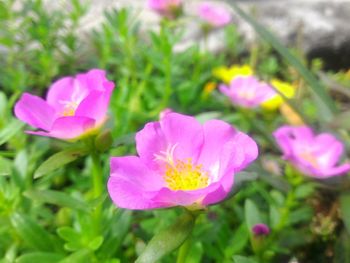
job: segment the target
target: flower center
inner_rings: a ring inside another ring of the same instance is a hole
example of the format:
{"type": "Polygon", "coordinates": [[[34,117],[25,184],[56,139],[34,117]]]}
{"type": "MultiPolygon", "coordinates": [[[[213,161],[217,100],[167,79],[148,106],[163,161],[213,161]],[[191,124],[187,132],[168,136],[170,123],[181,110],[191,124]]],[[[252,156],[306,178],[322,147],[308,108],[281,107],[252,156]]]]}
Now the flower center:
{"type": "Polygon", "coordinates": [[[62,114],[62,116],[68,117],[66,116],[74,116],[75,114],[76,109],[78,105],[76,102],[70,101],[63,101],[65,102],[60,102],[65,105],[64,106],[62,114]]]}
{"type": "Polygon", "coordinates": [[[255,97],[255,93],[251,91],[240,91],[242,92],[238,92],[239,97],[249,100],[253,99],[255,97]]]}
{"type": "Polygon", "coordinates": [[[203,188],[208,186],[209,180],[208,174],[202,170],[202,165],[193,165],[191,158],[190,158],[185,161],[177,160],[176,159],[175,163],[167,163],[165,172],[164,179],[168,187],[172,190],[194,190],[203,188]]]}
{"type": "Polygon", "coordinates": [[[317,159],[313,154],[308,151],[306,151],[301,153],[300,152],[299,157],[308,162],[314,167],[317,168],[319,167],[319,164],[317,159]]]}
{"type": "Polygon", "coordinates": [[[193,164],[191,157],[184,160],[174,160],[174,151],[177,145],[175,144],[159,155],[155,155],[155,159],[164,162],[165,166],[164,179],[169,189],[174,190],[194,190],[204,188],[208,186],[209,182],[209,177],[208,173],[202,169],[202,165],[197,165],[193,164]]]}

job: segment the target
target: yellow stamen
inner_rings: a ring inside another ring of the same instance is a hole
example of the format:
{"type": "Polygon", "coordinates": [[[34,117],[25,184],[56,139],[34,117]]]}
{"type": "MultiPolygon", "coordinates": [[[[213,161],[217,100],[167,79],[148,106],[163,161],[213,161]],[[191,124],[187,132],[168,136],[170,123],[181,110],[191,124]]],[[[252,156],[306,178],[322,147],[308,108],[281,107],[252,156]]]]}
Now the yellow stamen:
{"type": "Polygon", "coordinates": [[[63,111],[62,116],[74,116],[75,114],[76,109],[78,105],[76,104],[78,103],[72,102],[66,102],[63,111]]]}
{"type": "Polygon", "coordinates": [[[299,157],[310,163],[313,167],[318,168],[319,166],[319,164],[317,158],[311,153],[307,151],[305,152],[304,152],[300,154],[299,153],[299,157]]]}
{"type": "Polygon", "coordinates": [[[174,164],[168,163],[166,164],[166,168],[165,172],[164,179],[168,187],[172,190],[194,190],[203,188],[208,186],[209,180],[208,174],[202,170],[202,165],[196,165],[192,164],[192,160],[190,158],[184,161],[177,160],[174,164]]]}
{"type": "Polygon", "coordinates": [[[209,185],[209,177],[207,172],[202,169],[202,165],[194,165],[191,158],[186,159],[185,161],[181,160],[174,160],[174,151],[178,144],[172,145],[174,146],[169,146],[166,151],[161,151],[160,155],[156,154],[155,159],[164,163],[165,163],[164,181],[165,181],[169,189],[174,190],[194,190],[204,188],[209,185]]]}

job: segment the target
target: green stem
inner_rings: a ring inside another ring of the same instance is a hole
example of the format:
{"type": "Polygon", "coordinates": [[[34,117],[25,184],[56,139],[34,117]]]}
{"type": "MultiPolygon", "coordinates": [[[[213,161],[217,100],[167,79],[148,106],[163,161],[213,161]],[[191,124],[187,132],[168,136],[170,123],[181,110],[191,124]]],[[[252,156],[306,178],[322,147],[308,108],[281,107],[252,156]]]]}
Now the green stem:
{"type": "Polygon", "coordinates": [[[241,114],[251,125],[256,131],[260,132],[263,137],[272,145],[277,149],[278,149],[276,143],[272,137],[271,134],[267,132],[265,127],[263,127],[259,121],[257,119],[256,115],[254,111],[250,111],[240,108],[238,108],[238,110],[241,114]]]}
{"type": "Polygon", "coordinates": [[[188,254],[189,250],[191,246],[192,237],[191,239],[190,235],[181,246],[179,249],[178,255],[177,258],[176,263],[184,263],[186,262],[186,258],[188,254]]]}
{"type": "Polygon", "coordinates": [[[100,197],[103,191],[103,187],[102,176],[103,174],[100,159],[98,153],[95,151],[94,150],[91,154],[92,161],[93,165],[92,170],[92,175],[93,193],[93,197],[96,198],[100,197]]]}
{"type": "MultiPolygon", "coordinates": [[[[92,177],[93,195],[93,199],[98,199],[96,198],[102,197],[101,196],[103,192],[103,173],[101,165],[101,161],[99,156],[97,152],[94,150],[91,154],[92,162],[92,177]]],[[[93,211],[92,217],[94,222],[95,233],[97,234],[101,233],[101,229],[102,203],[98,203],[93,211]]]]}
{"type": "Polygon", "coordinates": [[[281,213],[281,218],[278,225],[276,226],[275,231],[278,232],[283,229],[286,225],[289,217],[290,215],[290,211],[294,203],[294,197],[295,197],[294,193],[294,189],[292,189],[288,192],[287,197],[285,203],[285,205],[281,213]]]}

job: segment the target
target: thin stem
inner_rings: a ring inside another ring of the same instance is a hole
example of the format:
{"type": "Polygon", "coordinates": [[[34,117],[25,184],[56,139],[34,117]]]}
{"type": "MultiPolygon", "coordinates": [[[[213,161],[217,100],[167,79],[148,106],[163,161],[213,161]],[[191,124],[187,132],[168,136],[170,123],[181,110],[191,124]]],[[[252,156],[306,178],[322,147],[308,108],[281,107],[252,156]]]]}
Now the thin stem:
{"type": "Polygon", "coordinates": [[[92,175],[93,193],[93,197],[96,198],[100,197],[103,191],[103,190],[102,173],[103,175],[100,159],[98,153],[94,151],[91,155],[93,165],[92,170],[92,175]]]}
{"type": "MultiPolygon", "coordinates": [[[[101,196],[103,192],[103,172],[102,170],[100,157],[96,150],[94,149],[91,154],[92,162],[92,178],[93,196],[92,194],[93,199],[98,199],[96,198],[102,197],[101,196]]],[[[92,217],[94,222],[95,233],[97,234],[97,235],[101,233],[101,229],[102,223],[101,225],[102,209],[102,203],[98,203],[93,211],[92,217]]]]}
{"type": "Polygon", "coordinates": [[[192,240],[191,236],[190,235],[181,246],[179,249],[178,255],[177,258],[176,263],[185,263],[189,250],[191,246],[192,240]]]}

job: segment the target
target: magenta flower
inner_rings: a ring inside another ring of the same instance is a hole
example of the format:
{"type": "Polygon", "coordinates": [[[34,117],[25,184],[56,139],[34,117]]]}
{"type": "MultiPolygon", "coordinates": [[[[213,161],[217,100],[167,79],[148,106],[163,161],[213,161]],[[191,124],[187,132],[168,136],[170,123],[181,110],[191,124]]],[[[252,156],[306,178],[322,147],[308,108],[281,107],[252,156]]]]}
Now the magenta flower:
{"type": "Polygon", "coordinates": [[[232,188],[235,173],[243,169],[256,159],[258,154],[258,149],[255,141],[245,134],[234,129],[231,125],[219,120],[211,120],[202,125],[193,117],[175,113],[168,113],[158,122],[148,123],[136,136],[136,145],[138,156],[111,157],[111,172],[108,184],[108,191],[113,201],[117,206],[122,208],[143,210],[176,206],[204,206],[218,202],[224,199],[232,188]]]}
{"type": "Polygon", "coordinates": [[[258,107],[260,105],[264,102],[275,96],[276,92],[268,84],[259,81],[259,80],[252,76],[240,76],[235,78],[230,82],[229,86],[222,84],[219,86],[219,90],[225,95],[230,98],[233,103],[243,107],[250,108],[258,107]]]}
{"type": "Polygon", "coordinates": [[[273,133],[276,140],[283,152],[283,158],[289,161],[304,174],[314,177],[322,179],[346,173],[350,170],[350,163],[346,163],[338,166],[336,166],[340,159],[340,158],[344,151],[343,144],[332,135],[328,133],[322,133],[314,136],[312,129],[306,126],[292,127],[294,126],[282,126],[273,133]]]}
{"type": "Polygon", "coordinates": [[[114,83],[106,79],[106,74],[104,70],[94,69],[85,73],[76,75],[75,77],[65,77],[58,80],[52,84],[47,93],[46,100],[28,93],[24,93],[16,104],[14,109],[16,117],[29,125],[42,130],[43,131],[25,131],[28,133],[43,136],[53,137],[66,140],[75,139],[87,133],[99,128],[105,121],[107,117],[107,111],[111,95],[114,88],[114,83]]]}
{"type": "Polygon", "coordinates": [[[175,18],[181,10],[182,6],[182,0],[148,0],[148,4],[149,8],[153,10],[159,14],[166,17],[170,18],[175,18]]]}
{"type": "Polygon", "coordinates": [[[208,24],[214,27],[220,27],[224,26],[230,22],[231,20],[231,16],[230,12],[226,9],[222,7],[206,2],[200,4],[197,11],[200,18],[206,22],[208,24]]]}
{"type": "Polygon", "coordinates": [[[252,231],[255,236],[265,236],[269,235],[270,231],[270,229],[267,225],[262,223],[257,223],[259,224],[256,224],[252,227],[252,231]]]}

